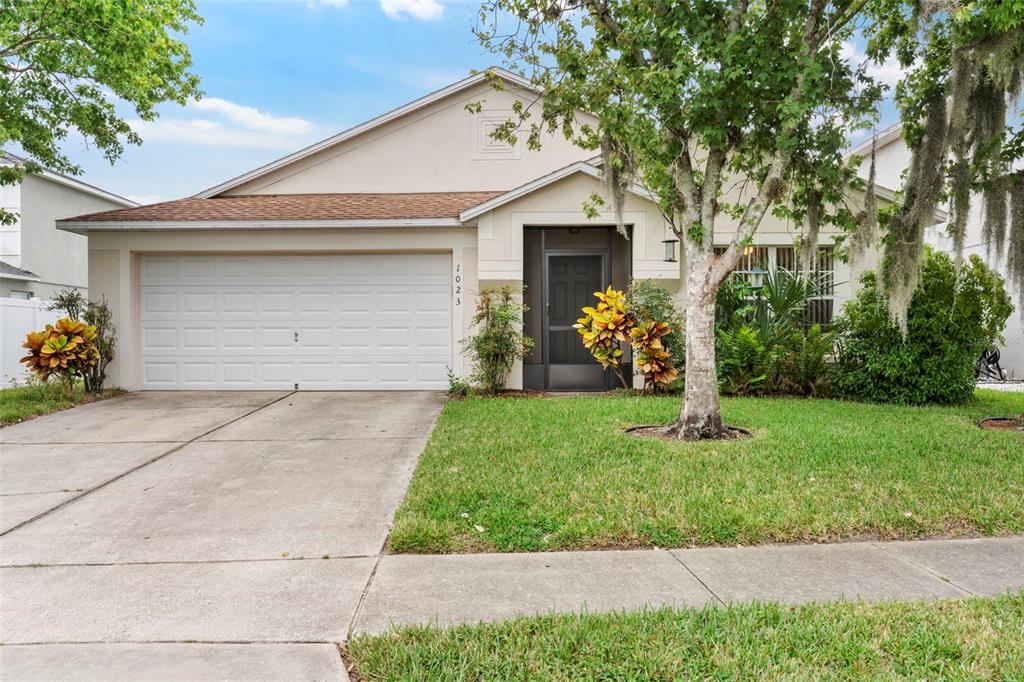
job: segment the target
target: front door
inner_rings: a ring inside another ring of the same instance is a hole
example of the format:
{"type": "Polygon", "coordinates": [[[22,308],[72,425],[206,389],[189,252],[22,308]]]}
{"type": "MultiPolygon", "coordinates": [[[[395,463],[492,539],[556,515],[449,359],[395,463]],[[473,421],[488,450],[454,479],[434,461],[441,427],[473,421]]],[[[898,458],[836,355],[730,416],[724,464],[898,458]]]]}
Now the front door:
{"type": "Polygon", "coordinates": [[[573,326],[581,315],[581,308],[597,304],[594,292],[605,289],[606,269],[605,256],[600,254],[560,255],[548,254],[547,326],[547,343],[548,387],[553,390],[599,390],[607,388],[606,374],[583,345],[579,334],[573,326]]]}

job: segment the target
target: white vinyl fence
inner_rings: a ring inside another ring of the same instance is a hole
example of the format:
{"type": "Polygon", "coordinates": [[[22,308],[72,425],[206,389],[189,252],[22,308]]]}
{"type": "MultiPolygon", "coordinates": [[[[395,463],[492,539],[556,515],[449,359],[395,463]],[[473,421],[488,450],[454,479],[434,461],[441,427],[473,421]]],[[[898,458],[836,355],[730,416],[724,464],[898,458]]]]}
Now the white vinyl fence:
{"type": "Polygon", "coordinates": [[[48,301],[37,299],[26,300],[0,297],[0,387],[7,387],[16,382],[23,383],[28,375],[19,359],[25,354],[22,345],[28,332],[41,329],[48,323],[53,323],[60,315],[57,311],[47,311],[48,301]]]}

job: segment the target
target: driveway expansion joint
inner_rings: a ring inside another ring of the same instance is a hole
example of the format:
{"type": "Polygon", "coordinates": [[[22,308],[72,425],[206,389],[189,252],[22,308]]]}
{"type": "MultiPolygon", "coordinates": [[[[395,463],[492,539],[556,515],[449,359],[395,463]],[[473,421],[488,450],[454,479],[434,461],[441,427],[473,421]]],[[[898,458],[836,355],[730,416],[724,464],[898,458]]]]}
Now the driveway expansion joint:
{"type": "MultiPolygon", "coordinates": [[[[3,537],[72,504],[97,491],[179,451],[188,445],[220,429],[232,424],[297,393],[295,390],[265,404],[257,406],[243,414],[213,428],[187,441],[151,441],[157,443],[175,443],[176,446],[103,482],[91,487],[68,499],[0,533],[0,537],[3,537]]],[[[36,443],[43,445],[53,445],[62,443],[36,443]]]]}
{"type": "Polygon", "coordinates": [[[51,563],[1,564],[0,569],[49,568],[100,567],[142,566],[183,565],[208,565],[237,564],[296,561],[300,562],[309,561],[317,562],[353,560],[375,558],[372,554],[362,555],[357,555],[319,556],[297,557],[279,557],[227,559],[193,560],[165,560],[143,561],[109,562],[51,563]]]}

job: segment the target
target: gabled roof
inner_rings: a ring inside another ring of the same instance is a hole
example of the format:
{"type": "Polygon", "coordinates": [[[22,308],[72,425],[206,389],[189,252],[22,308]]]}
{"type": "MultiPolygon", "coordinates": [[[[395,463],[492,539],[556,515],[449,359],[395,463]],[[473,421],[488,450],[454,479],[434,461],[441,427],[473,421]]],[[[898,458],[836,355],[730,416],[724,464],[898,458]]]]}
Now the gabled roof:
{"type": "Polygon", "coordinates": [[[14,266],[4,261],[0,260],[0,278],[5,278],[29,281],[40,281],[40,277],[34,273],[14,266]]]}
{"type": "MultiPolygon", "coordinates": [[[[103,199],[128,207],[136,207],[138,203],[71,177],[43,168],[38,172],[32,174],[37,177],[41,177],[54,182],[103,199]]],[[[29,160],[5,151],[0,151],[0,165],[23,165],[31,162],[29,160]]]]}
{"type": "MultiPolygon", "coordinates": [[[[579,161],[538,178],[507,192],[501,193],[484,202],[466,209],[459,214],[460,219],[465,222],[472,220],[503,205],[576,174],[583,174],[603,182],[604,178],[601,169],[594,165],[594,160],[586,161],[579,161]]],[[[627,191],[650,201],[654,201],[651,194],[641,185],[634,182],[627,187],[627,191]]]]}
{"type": "Polygon", "coordinates": [[[870,155],[872,144],[872,138],[875,140],[876,149],[884,147],[902,137],[902,123],[899,122],[881,131],[850,150],[846,157],[857,155],[856,156],[866,157],[870,155]]]}
{"type": "Polygon", "coordinates": [[[461,226],[458,216],[461,211],[497,196],[500,192],[435,192],[427,193],[290,194],[286,195],[249,195],[206,198],[188,198],[131,208],[95,213],[57,221],[59,227],[77,232],[95,229],[187,229],[210,227],[275,228],[292,227],[374,227],[461,226]]]}
{"type": "Polygon", "coordinates": [[[529,81],[509,71],[496,67],[491,68],[454,83],[356,126],[220,184],[197,193],[195,198],[210,198],[261,176],[379,127],[401,117],[414,112],[442,99],[475,86],[486,81],[489,72],[512,84],[534,92],[539,92],[529,81]]]}

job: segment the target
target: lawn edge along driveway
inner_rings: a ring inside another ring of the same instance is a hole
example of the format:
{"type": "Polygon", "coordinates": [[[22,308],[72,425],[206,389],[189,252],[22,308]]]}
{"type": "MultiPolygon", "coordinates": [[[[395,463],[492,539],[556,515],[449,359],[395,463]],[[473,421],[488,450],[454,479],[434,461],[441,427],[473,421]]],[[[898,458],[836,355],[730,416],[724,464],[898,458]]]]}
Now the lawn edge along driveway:
{"type": "Polygon", "coordinates": [[[621,429],[636,424],[667,423],[677,415],[680,397],[596,396],[592,397],[467,399],[449,402],[443,410],[395,519],[388,550],[395,553],[517,552],[919,539],[934,537],[1012,536],[1024,532],[1024,463],[1021,434],[984,431],[975,425],[981,417],[1024,412],[1024,394],[978,390],[976,400],[961,406],[908,407],[810,399],[724,398],[725,420],[754,431],[754,439],[728,442],[674,443],[628,437],[621,429]]]}

